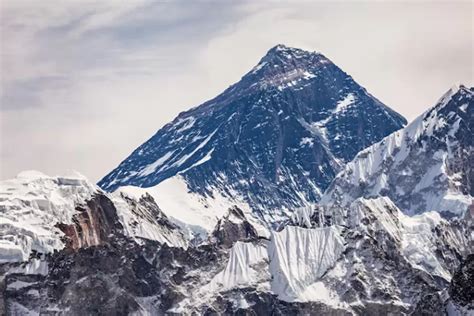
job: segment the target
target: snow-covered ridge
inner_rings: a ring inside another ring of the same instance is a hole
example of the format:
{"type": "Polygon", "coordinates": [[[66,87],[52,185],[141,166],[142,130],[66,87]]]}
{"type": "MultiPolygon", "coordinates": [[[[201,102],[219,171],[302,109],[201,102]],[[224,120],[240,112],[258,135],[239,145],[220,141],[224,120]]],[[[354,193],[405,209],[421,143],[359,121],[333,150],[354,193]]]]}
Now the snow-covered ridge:
{"type": "Polygon", "coordinates": [[[45,254],[60,250],[66,246],[63,240],[65,233],[60,229],[60,225],[76,225],[73,219],[79,212],[77,207],[85,207],[86,203],[98,194],[103,194],[112,200],[117,211],[118,218],[124,228],[124,233],[133,238],[143,238],[169,244],[171,246],[186,247],[186,242],[180,231],[166,225],[167,219],[156,218],[159,209],[155,203],[154,207],[158,209],[155,213],[150,213],[154,202],[150,202],[150,205],[141,205],[139,199],[133,200],[129,197],[106,194],[77,172],[69,176],[61,176],[51,177],[36,171],[27,171],[19,174],[16,178],[0,182],[0,262],[19,261],[27,261],[33,251],[45,254]]]}
{"type": "MultiPolygon", "coordinates": [[[[442,218],[438,212],[427,212],[419,215],[409,216],[402,213],[388,197],[380,197],[375,199],[368,199],[360,198],[354,201],[351,205],[348,225],[351,227],[356,227],[367,234],[373,234],[373,230],[385,232],[398,243],[401,253],[405,258],[414,268],[422,270],[432,275],[435,275],[449,281],[451,277],[448,267],[441,263],[437,254],[437,245],[440,239],[432,232],[444,226],[448,226],[448,222],[442,218]],[[371,226],[367,225],[360,225],[364,218],[372,218],[373,222],[371,226]]],[[[460,242],[454,234],[452,244],[461,247],[460,242]]]]}
{"type": "MultiPolygon", "coordinates": [[[[91,184],[91,192],[83,196],[107,197],[113,202],[125,233],[137,242],[124,248],[122,236],[101,250],[113,246],[111,253],[97,251],[103,255],[117,255],[123,265],[133,265],[144,277],[142,284],[153,293],[146,297],[139,295],[135,297],[143,313],[150,312],[202,313],[209,308],[232,308],[219,311],[224,314],[239,309],[251,310],[253,305],[259,304],[254,310],[264,310],[266,304],[319,308],[323,311],[339,310],[350,312],[370,310],[374,302],[389,310],[394,305],[409,309],[415,307],[428,285],[434,291],[442,290],[436,284],[446,284],[451,278],[453,268],[467,249],[469,243],[463,223],[457,220],[451,222],[444,219],[435,211],[411,217],[402,213],[388,197],[373,199],[358,198],[346,208],[308,207],[297,210],[288,223],[265,238],[260,238],[254,231],[250,239],[236,232],[235,227],[249,223],[243,211],[227,211],[221,221],[236,225],[220,225],[229,235],[241,236],[230,245],[216,243],[212,238],[199,245],[188,244],[176,226],[170,222],[146,190],[139,188],[128,188],[104,195],[91,184]],[[181,248],[148,244],[142,248],[142,237],[181,248]],[[137,267],[132,263],[141,257],[145,258],[137,267]],[[157,262],[149,257],[149,250],[156,255],[157,262]],[[171,299],[165,308],[157,304],[171,299]],[[133,251],[130,257],[120,251],[133,251]]],[[[53,181],[52,188],[59,191],[65,190],[73,194],[82,190],[77,188],[87,184],[83,178],[63,177],[60,184],[56,178],[30,172],[26,180],[14,179],[2,184],[0,193],[10,192],[10,200],[19,191],[8,188],[27,185],[23,195],[38,195],[39,190],[47,191],[42,181],[53,181]],[[38,187],[31,189],[39,181],[38,187]]],[[[30,274],[50,275],[49,256],[43,256],[41,260],[31,259],[23,264],[9,263],[3,267],[13,267],[7,272],[20,274],[18,279],[11,280],[6,287],[17,295],[33,284],[28,278],[30,274]]],[[[95,295],[102,295],[93,282],[97,279],[96,267],[81,266],[80,271],[86,275],[77,282],[95,295]]],[[[87,259],[91,252],[85,251],[70,257],[67,252],[53,260],[75,258],[87,259]]],[[[117,276],[115,269],[104,270],[107,279],[114,280],[117,276]]],[[[54,271],[62,273],[68,269],[54,261],[54,271]]],[[[18,213],[26,208],[8,208],[9,214],[18,213]]],[[[38,281],[36,286],[46,290],[50,285],[38,281]]],[[[35,307],[27,296],[22,305],[35,307]]],[[[0,240],[9,240],[9,236],[0,231],[0,240]]],[[[70,289],[71,296],[82,295],[75,289],[70,289]]],[[[81,204],[82,195],[78,193],[77,204],[81,204]]],[[[23,257],[7,261],[26,261],[23,257]]],[[[0,254],[6,253],[1,243],[0,254]]],[[[42,213],[36,210],[34,218],[42,213]]],[[[137,278],[130,281],[136,286],[137,278]]],[[[64,198],[74,201],[74,196],[64,198]]],[[[117,288],[125,288],[118,282],[117,288]]],[[[62,304],[76,304],[68,301],[62,304]]],[[[14,233],[22,237],[22,232],[14,233]]]]}
{"type": "Polygon", "coordinates": [[[146,194],[150,194],[163,212],[165,213],[172,222],[179,226],[189,239],[196,237],[203,239],[213,230],[219,219],[227,215],[229,209],[236,206],[246,214],[246,218],[250,221],[257,230],[261,236],[268,236],[268,232],[266,228],[255,219],[248,204],[238,198],[238,194],[234,194],[234,197],[227,196],[217,190],[213,191],[212,195],[208,196],[203,196],[199,194],[190,192],[187,184],[185,180],[180,174],[164,181],[156,186],[148,188],[143,188],[132,186],[121,187],[114,192],[114,195],[124,194],[138,199],[146,194]]]}
{"type": "Polygon", "coordinates": [[[371,197],[382,195],[389,195],[405,213],[412,214],[433,210],[462,216],[472,202],[472,196],[466,191],[466,184],[462,183],[464,175],[467,171],[461,168],[469,168],[469,162],[474,154],[474,148],[465,139],[473,135],[468,126],[473,124],[474,108],[474,89],[459,85],[446,92],[436,105],[420,116],[403,129],[395,132],[377,143],[360,152],[338,175],[322,197],[321,203],[346,205],[360,196],[371,197]]]}

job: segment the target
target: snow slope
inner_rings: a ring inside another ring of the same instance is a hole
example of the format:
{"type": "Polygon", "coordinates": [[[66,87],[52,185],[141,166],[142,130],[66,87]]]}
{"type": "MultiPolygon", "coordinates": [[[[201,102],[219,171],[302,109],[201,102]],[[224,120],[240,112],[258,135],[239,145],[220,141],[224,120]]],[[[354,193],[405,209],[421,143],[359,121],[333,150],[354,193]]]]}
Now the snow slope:
{"type": "Polygon", "coordinates": [[[235,206],[243,210],[247,218],[258,230],[264,237],[268,234],[265,229],[252,215],[249,205],[241,199],[239,199],[237,194],[233,194],[234,198],[228,196],[224,196],[218,190],[214,190],[211,194],[203,196],[197,193],[190,192],[187,184],[183,177],[179,175],[168,179],[153,187],[147,188],[143,188],[131,186],[120,187],[114,194],[118,194],[123,193],[138,199],[145,194],[150,194],[164,213],[176,224],[180,226],[183,231],[191,240],[195,235],[205,239],[208,233],[212,231],[216,225],[218,220],[226,215],[228,210],[235,206]]]}

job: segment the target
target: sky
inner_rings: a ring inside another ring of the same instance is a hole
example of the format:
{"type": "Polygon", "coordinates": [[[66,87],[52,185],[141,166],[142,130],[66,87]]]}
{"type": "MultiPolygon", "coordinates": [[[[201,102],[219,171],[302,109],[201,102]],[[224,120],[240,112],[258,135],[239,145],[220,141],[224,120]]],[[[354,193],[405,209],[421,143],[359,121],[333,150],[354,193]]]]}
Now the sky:
{"type": "Polygon", "coordinates": [[[323,53],[377,98],[406,117],[410,121],[430,107],[454,84],[474,85],[474,24],[473,1],[268,1],[188,1],[48,0],[42,1],[0,0],[0,179],[12,178],[22,170],[38,170],[51,175],[69,174],[74,169],[96,182],[113,169],[137,147],[180,112],[200,104],[218,94],[249,71],[269,49],[278,43],[323,53]]]}

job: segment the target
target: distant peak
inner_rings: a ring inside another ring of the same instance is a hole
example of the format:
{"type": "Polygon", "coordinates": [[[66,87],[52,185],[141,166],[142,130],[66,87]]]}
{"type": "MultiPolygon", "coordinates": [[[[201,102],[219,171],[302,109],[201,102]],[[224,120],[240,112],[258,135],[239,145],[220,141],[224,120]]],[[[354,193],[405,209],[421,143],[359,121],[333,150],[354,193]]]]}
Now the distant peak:
{"type": "Polygon", "coordinates": [[[271,57],[275,56],[284,57],[292,56],[297,57],[313,55],[318,53],[305,50],[297,48],[287,46],[283,44],[277,44],[277,45],[271,48],[267,53],[264,58],[267,57],[271,57]]]}
{"type": "Polygon", "coordinates": [[[444,93],[437,103],[437,108],[441,108],[445,106],[449,101],[452,97],[460,92],[466,93],[472,95],[474,92],[474,88],[469,88],[467,87],[463,84],[459,83],[455,83],[448,91],[444,93]]]}
{"type": "Polygon", "coordinates": [[[331,63],[332,62],[320,53],[307,51],[299,48],[289,47],[283,44],[278,44],[270,49],[254,68],[248,73],[251,75],[260,74],[258,75],[266,74],[266,80],[269,76],[273,77],[278,76],[282,77],[276,81],[280,81],[284,79],[292,80],[297,78],[294,77],[303,77],[307,79],[314,77],[313,70],[325,64],[331,63]]]}
{"type": "Polygon", "coordinates": [[[451,94],[453,95],[459,92],[459,91],[463,91],[463,92],[472,94],[474,91],[474,87],[470,87],[462,83],[456,82],[458,83],[453,84],[450,89],[445,93],[447,94],[451,94]]]}
{"type": "Polygon", "coordinates": [[[277,44],[277,45],[273,47],[268,51],[271,52],[277,52],[286,51],[299,50],[301,49],[295,48],[294,48],[287,46],[283,44],[277,44]]]}

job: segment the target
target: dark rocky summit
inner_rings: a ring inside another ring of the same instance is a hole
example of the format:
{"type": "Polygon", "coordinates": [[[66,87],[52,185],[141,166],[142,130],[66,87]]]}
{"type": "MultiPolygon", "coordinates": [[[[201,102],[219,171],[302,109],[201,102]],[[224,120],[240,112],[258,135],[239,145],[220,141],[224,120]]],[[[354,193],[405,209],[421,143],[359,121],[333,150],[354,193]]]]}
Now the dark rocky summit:
{"type": "Polygon", "coordinates": [[[350,160],[361,150],[404,126],[406,120],[372,96],[349,76],[322,54],[278,45],[270,50],[255,67],[238,82],[213,99],[180,115],[138,148],[115,169],[98,183],[104,190],[113,191],[119,186],[130,185],[150,188],[179,173],[184,178],[190,191],[207,196],[215,189],[230,197],[240,196],[260,215],[269,214],[271,209],[302,206],[309,202],[316,202],[343,165],[350,160]]]}

